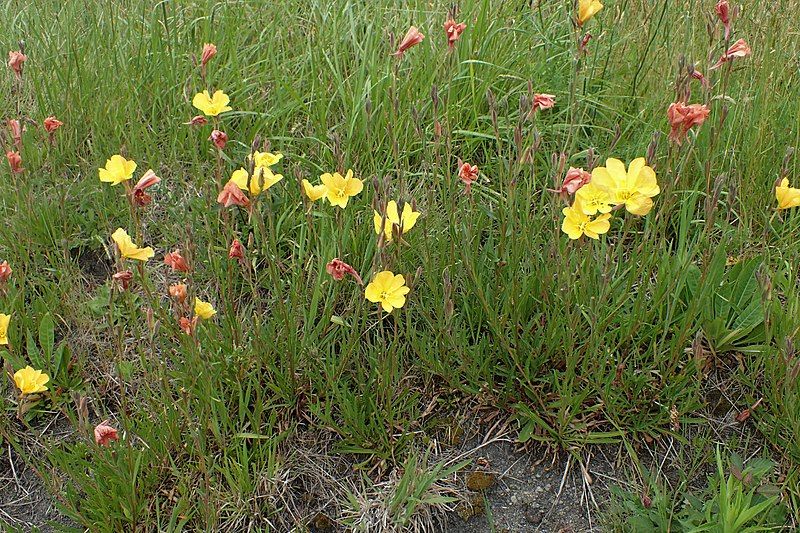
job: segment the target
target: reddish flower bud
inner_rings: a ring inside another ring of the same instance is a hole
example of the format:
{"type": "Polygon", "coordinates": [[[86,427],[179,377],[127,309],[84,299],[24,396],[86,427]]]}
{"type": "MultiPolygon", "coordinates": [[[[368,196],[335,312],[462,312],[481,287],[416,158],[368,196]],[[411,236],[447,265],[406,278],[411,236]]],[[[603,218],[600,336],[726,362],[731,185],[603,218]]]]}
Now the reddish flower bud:
{"type": "Polygon", "coordinates": [[[687,105],[682,102],[677,102],[670,105],[668,109],[668,118],[671,129],[668,139],[680,146],[685,139],[689,130],[694,126],[701,126],[709,115],[710,111],[706,105],[700,104],[695,104],[687,105]]]}
{"type": "Polygon", "coordinates": [[[21,139],[23,129],[21,124],[19,120],[13,119],[7,120],[7,124],[11,133],[12,140],[14,145],[19,149],[22,143],[22,137],[21,139]]]}
{"type": "Polygon", "coordinates": [[[209,138],[210,142],[211,140],[215,146],[221,150],[225,148],[228,138],[227,134],[219,130],[213,130],[209,138]]]}
{"type": "Polygon", "coordinates": [[[185,125],[196,126],[202,126],[208,124],[208,121],[206,117],[202,115],[197,115],[192,118],[187,122],[182,123],[185,125]]]}
{"type": "Polygon", "coordinates": [[[218,196],[217,201],[225,207],[230,207],[231,205],[235,205],[247,208],[250,204],[249,199],[237,185],[233,181],[228,181],[218,196]]]}
{"type": "Polygon", "coordinates": [[[532,107],[533,112],[542,109],[548,109],[554,107],[555,103],[555,95],[535,93],[534,95],[532,107]]]}
{"type": "Polygon", "coordinates": [[[730,10],[730,6],[728,0],[719,0],[715,7],[715,11],[718,17],[723,24],[725,29],[724,37],[726,41],[729,39],[731,27],[730,10]]]}
{"type": "Polygon", "coordinates": [[[460,166],[459,173],[459,177],[465,185],[465,194],[471,194],[471,187],[473,182],[477,181],[479,175],[479,171],[478,167],[465,162],[460,166]]]}
{"type": "Polygon", "coordinates": [[[12,173],[18,174],[23,172],[25,168],[22,168],[22,158],[19,152],[10,151],[6,153],[7,159],[11,168],[12,173]]]}
{"type": "Polygon", "coordinates": [[[567,172],[561,188],[553,191],[553,192],[573,194],[583,186],[587,184],[591,181],[591,174],[582,168],[578,168],[570,167],[567,172]]]}
{"type": "Polygon", "coordinates": [[[7,261],[3,261],[0,265],[0,283],[6,283],[10,278],[12,274],[12,270],[7,261]]]}
{"type": "Polygon", "coordinates": [[[22,78],[23,63],[27,60],[27,56],[20,51],[9,51],[9,56],[8,65],[14,72],[18,80],[22,78]]]}
{"type": "Polygon", "coordinates": [[[117,441],[119,438],[117,430],[109,425],[109,421],[105,420],[94,428],[94,435],[96,443],[101,446],[108,446],[113,441],[117,441]]]}
{"type": "Polygon", "coordinates": [[[359,285],[363,285],[363,281],[359,274],[353,267],[337,258],[335,258],[326,265],[326,272],[336,280],[339,281],[343,280],[345,276],[349,274],[356,280],[359,285]]]}
{"type": "Polygon", "coordinates": [[[466,29],[466,23],[457,23],[452,19],[448,19],[444,24],[444,28],[448,42],[449,49],[453,49],[456,41],[460,38],[461,33],[466,29]]]}
{"type": "Polygon", "coordinates": [[[164,259],[164,263],[169,266],[175,271],[184,272],[189,272],[190,268],[187,263],[184,257],[181,255],[180,250],[176,250],[165,255],[164,259]]]}
{"type": "Polygon", "coordinates": [[[230,247],[228,256],[230,259],[234,259],[244,260],[244,249],[242,243],[238,239],[234,239],[230,247]]]}
{"type": "Polygon", "coordinates": [[[186,284],[181,283],[177,284],[174,284],[169,287],[168,290],[169,295],[173,298],[179,303],[182,304],[186,301],[187,295],[187,288],[186,284]]]}
{"type": "Polygon", "coordinates": [[[718,68],[723,64],[736,58],[742,58],[751,54],[752,52],[748,44],[742,39],[740,39],[729,47],[714,66],[710,67],[710,70],[714,70],[718,68]]]}
{"type": "Polygon", "coordinates": [[[198,317],[196,316],[191,319],[182,316],[179,320],[179,326],[183,332],[190,336],[193,336],[198,321],[198,317]]]}
{"type": "Polygon", "coordinates": [[[415,27],[411,25],[400,44],[397,50],[393,55],[400,57],[402,57],[407,50],[423,41],[424,35],[415,27]]]}
{"type": "Polygon", "coordinates": [[[112,277],[114,281],[120,284],[122,290],[128,290],[128,289],[133,278],[133,273],[130,271],[122,271],[115,273],[112,277]]]}
{"type": "Polygon", "coordinates": [[[214,44],[206,43],[203,47],[201,59],[201,65],[204,69],[207,64],[217,53],[217,48],[214,44]]]}
{"type": "Polygon", "coordinates": [[[52,134],[54,132],[64,124],[60,121],[54,116],[50,116],[45,119],[43,123],[44,127],[47,132],[52,134]]]}

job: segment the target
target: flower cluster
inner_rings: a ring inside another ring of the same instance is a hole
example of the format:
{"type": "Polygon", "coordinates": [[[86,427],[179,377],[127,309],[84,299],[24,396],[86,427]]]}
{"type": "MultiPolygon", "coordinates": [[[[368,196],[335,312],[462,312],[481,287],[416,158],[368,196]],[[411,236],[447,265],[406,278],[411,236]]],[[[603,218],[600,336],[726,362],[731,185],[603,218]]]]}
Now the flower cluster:
{"type": "Polygon", "coordinates": [[[647,215],[653,207],[653,198],[660,193],[655,172],[646,163],[645,158],[638,158],[632,161],[627,169],[622,161],[609,157],[605,167],[597,167],[591,171],[591,178],[587,180],[587,173],[582,169],[570,168],[566,179],[559,192],[568,192],[574,190],[575,200],[571,206],[563,209],[564,218],[561,229],[572,239],[578,239],[584,235],[593,239],[598,239],[600,234],[607,233],[610,228],[611,211],[624,208],[631,214],[641,216],[647,215]]]}

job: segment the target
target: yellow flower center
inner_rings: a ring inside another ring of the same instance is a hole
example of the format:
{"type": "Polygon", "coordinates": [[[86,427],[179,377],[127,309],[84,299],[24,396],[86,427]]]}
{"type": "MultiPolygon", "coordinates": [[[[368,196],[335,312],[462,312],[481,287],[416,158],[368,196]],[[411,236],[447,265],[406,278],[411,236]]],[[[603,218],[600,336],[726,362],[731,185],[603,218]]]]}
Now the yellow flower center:
{"type": "Polygon", "coordinates": [[[623,202],[624,202],[630,199],[634,196],[634,191],[628,190],[622,190],[618,192],[618,198],[623,202]]]}
{"type": "Polygon", "coordinates": [[[342,198],[346,196],[346,195],[344,190],[340,190],[336,193],[338,198],[342,198]]]}
{"type": "Polygon", "coordinates": [[[388,298],[388,292],[386,291],[382,291],[380,294],[380,299],[383,300],[387,300],[388,298]]]}

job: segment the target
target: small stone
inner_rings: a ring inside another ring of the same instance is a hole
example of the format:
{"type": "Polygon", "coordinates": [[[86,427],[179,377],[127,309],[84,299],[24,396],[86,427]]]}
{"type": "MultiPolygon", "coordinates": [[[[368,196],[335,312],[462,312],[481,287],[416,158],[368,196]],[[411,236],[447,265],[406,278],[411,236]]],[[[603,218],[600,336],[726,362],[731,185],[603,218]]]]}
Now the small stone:
{"type": "Polygon", "coordinates": [[[538,525],[541,523],[543,516],[543,512],[539,509],[533,507],[529,505],[525,508],[524,512],[524,516],[527,522],[532,525],[538,525]]]}

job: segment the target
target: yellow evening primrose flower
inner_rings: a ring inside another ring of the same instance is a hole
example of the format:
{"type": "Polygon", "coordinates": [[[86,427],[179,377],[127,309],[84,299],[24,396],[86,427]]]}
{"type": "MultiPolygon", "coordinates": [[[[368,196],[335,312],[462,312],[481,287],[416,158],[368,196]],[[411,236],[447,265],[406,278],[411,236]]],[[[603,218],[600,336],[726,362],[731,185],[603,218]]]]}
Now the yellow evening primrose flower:
{"type": "Polygon", "coordinates": [[[353,170],[348,170],[344,178],[337,172],[332,174],[326,173],[321,175],[321,179],[326,188],[326,197],[331,204],[344,209],[347,205],[350,197],[355,196],[363,190],[363,184],[361,180],[353,177],[353,170]]]}
{"type": "Polygon", "coordinates": [[[365,296],[368,301],[375,303],[380,303],[384,311],[390,313],[396,308],[400,308],[404,305],[406,300],[405,295],[410,292],[410,288],[405,285],[405,278],[401,275],[395,275],[390,271],[384,271],[375,275],[372,282],[368,284],[365,290],[365,296]]]}
{"type": "Polygon", "coordinates": [[[0,345],[9,345],[8,334],[8,329],[11,317],[12,316],[0,313],[0,345]]]}
{"type": "Polygon", "coordinates": [[[275,174],[267,167],[257,167],[252,176],[248,176],[248,173],[243,167],[233,173],[230,180],[243,190],[248,191],[255,196],[268,189],[275,184],[283,179],[283,175],[279,174],[275,174]]]}
{"type": "Polygon", "coordinates": [[[385,241],[388,242],[392,240],[393,235],[393,226],[397,226],[402,228],[403,235],[413,228],[421,214],[420,212],[415,212],[412,207],[410,202],[405,202],[403,209],[402,216],[399,215],[397,203],[393,200],[387,203],[385,222],[380,213],[374,211],[373,221],[376,235],[381,233],[381,223],[384,222],[384,227],[385,241]]]}
{"type": "Polygon", "coordinates": [[[626,173],[625,164],[621,161],[610,157],[606,162],[606,167],[597,167],[592,172],[591,183],[608,190],[610,194],[611,204],[620,205],[624,204],[627,211],[635,215],[645,215],[650,212],[653,206],[652,198],[661,192],[657,182],[655,173],[651,167],[647,166],[644,158],[637,158],[631,162],[626,173]]]}
{"type": "Polygon", "coordinates": [[[119,227],[112,235],[112,239],[116,244],[122,257],[142,261],[146,261],[150,259],[154,256],[154,250],[150,247],[140,248],[133,243],[131,238],[125,230],[119,227]]]}
{"type": "Polygon", "coordinates": [[[215,315],[217,311],[214,308],[209,302],[205,302],[200,299],[196,297],[195,300],[194,311],[195,315],[203,319],[209,319],[215,315]]]}
{"type": "Polygon", "coordinates": [[[589,20],[603,8],[603,4],[598,0],[579,0],[578,5],[578,20],[581,26],[582,25],[589,20]]]}
{"type": "Polygon", "coordinates": [[[790,187],[788,178],[783,178],[779,186],[776,187],[775,192],[776,198],[778,202],[778,210],[787,209],[800,206],[800,189],[790,187]]]}
{"type": "Polygon", "coordinates": [[[608,213],[612,210],[611,201],[611,197],[607,189],[593,182],[588,183],[576,191],[576,199],[580,200],[580,204],[583,210],[586,215],[593,215],[598,213],[608,213]]]}
{"type": "Polygon", "coordinates": [[[313,202],[314,202],[325,196],[327,192],[327,187],[323,184],[316,185],[312,185],[307,179],[302,179],[302,185],[305,195],[313,202]]]}
{"type": "Polygon", "coordinates": [[[40,370],[36,370],[29,366],[26,367],[17,371],[13,376],[16,385],[22,394],[33,394],[43,392],[47,390],[45,384],[49,382],[49,376],[40,370]]]}
{"type": "Polygon", "coordinates": [[[133,160],[126,160],[122,155],[113,155],[106,163],[105,168],[99,168],[99,178],[101,182],[105,182],[117,185],[132,178],[134,172],[138,165],[133,160]]]}
{"type": "Polygon", "coordinates": [[[585,209],[580,204],[580,200],[576,199],[572,207],[565,207],[562,211],[565,218],[562,223],[562,231],[567,234],[569,238],[573,240],[578,239],[583,235],[595,239],[599,239],[599,235],[607,233],[610,228],[610,224],[609,220],[611,217],[610,213],[601,214],[595,218],[591,218],[585,213],[585,209]]]}
{"type": "Polygon", "coordinates": [[[217,90],[212,97],[206,89],[201,93],[197,93],[193,99],[193,106],[208,116],[216,116],[224,112],[232,110],[232,109],[229,105],[230,99],[223,91],[217,90]]]}
{"type": "Polygon", "coordinates": [[[255,151],[250,157],[253,162],[255,167],[270,167],[276,164],[283,158],[283,154],[279,153],[261,152],[255,151]]]}

